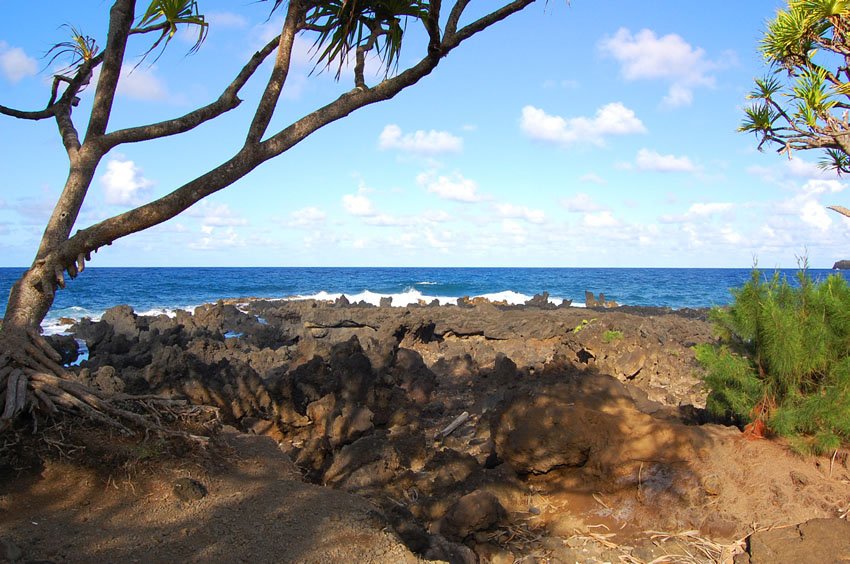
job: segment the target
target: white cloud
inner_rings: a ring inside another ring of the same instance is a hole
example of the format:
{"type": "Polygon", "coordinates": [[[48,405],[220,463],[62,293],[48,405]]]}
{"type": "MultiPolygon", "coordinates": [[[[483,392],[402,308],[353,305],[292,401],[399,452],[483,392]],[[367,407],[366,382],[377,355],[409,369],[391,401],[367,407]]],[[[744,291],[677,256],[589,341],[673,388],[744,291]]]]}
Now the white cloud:
{"type": "Polygon", "coordinates": [[[425,222],[434,223],[443,223],[451,220],[451,216],[446,212],[442,210],[428,210],[423,213],[422,217],[425,222]]]}
{"type": "Polygon", "coordinates": [[[230,12],[210,12],[206,14],[206,19],[212,28],[223,28],[242,29],[248,26],[248,20],[242,15],[230,12]]]}
{"type": "Polygon", "coordinates": [[[375,215],[375,211],[371,200],[362,193],[355,194],[344,195],[342,200],[345,211],[352,215],[362,217],[369,217],[375,215]]]}
{"type": "Polygon", "coordinates": [[[548,114],[544,110],[528,105],[522,109],[520,125],[523,132],[532,139],[566,145],[583,142],[604,146],[604,138],[613,135],[623,135],[646,132],[645,126],[633,111],[619,102],[613,102],[600,107],[593,118],[584,117],[566,118],[548,114]]]}
{"type": "Polygon", "coordinates": [[[124,66],[121,71],[117,92],[122,95],[139,100],[156,101],[165,99],[168,95],[167,88],[160,78],[155,75],[156,67],[152,66],[148,68],[138,67],[134,69],[132,67],[124,66]]]}
{"type": "Polygon", "coordinates": [[[430,229],[426,229],[424,232],[428,244],[432,247],[439,250],[446,250],[452,246],[450,240],[453,235],[449,232],[445,231],[437,235],[430,229]]]}
{"type": "MultiPolygon", "coordinates": [[[[142,66],[124,65],[122,67],[117,88],[117,94],[133,99],[148,101],[160,101],[168,98],[169,94],[165,84],[156,74],[156,66],[146,67],[142,66]]],[[[101,67],[97,67],[93,72],[91,83],[95,85],[99,79],[101,67]]]]}
{"type": "Polygon", "coordinates": [[[531,223],[540,224],[545,221],[545,213],[541,210],[532,209],[525,206],[518,206],[511,204],[505,203],[503,204],[496,204],[495,207],[501,217],[515,219],[521,219],[531,223]]]}
{"type": "Polygon", "coordinates": [[[462,151],[463,145],[463,139],[448,132],[432,130],[428,131],[418,130],[413,133],[404,134],[399,126],[392,124],[385,126],[378,139],[379,148],[383,150],[394,149],[421,155],[434,155],[446,153],[458,153],[462,151]]]}
{"type": "Polygon", "coordinates": [[[613,227],[619,225],[619,223],[610,211],[602,211],[597,213],[586,213],[583,218],[583,224],[587,227],[595,228],[606,227],[613,227]]]}
{"type": "Polygon", "coordinates": [[[233,227],[229,227],[216,235],[212,233],[214,230],[208,227],[202,227],[202,231],[206,236],[201,238],[197,241],[189,244],[189,248],[194,250],[209,251],[215,251],[227,248],[243,247],[246,246],[246,242],[236,231],[233,227]]]}
{"type": "Polygon", "coordinates": [[[730,226],[724,226],[720,231],[722,238],[728,243],[735,245],[740,244],[743,240],[743,236],[735,230],[730,226]]]}
{"type": "Polygon", "coordinates": [[[814,179],[808,181],[803,185],[802,190],[804,193],[814,195],[814,194],[837,193],[843,191],[847,186],[838,180],[822,180],[814,179]]]}
{"type": "Polygon", "coordinates": [[[104,188],[104,196],[107,204],[118,205],[137,205],[143,202],[153,182],[147,179],[142,175],[142,171],[132,160],[126,159],[122,156],[117,155],[107,161],[106,170],[99,180],[104,188]]]}
{"type": "Polygon", "coordinates": [[[36,60],[26,54],[22,48],[9,46],[6,42],[0,41],[0,69],[7,79],[12,83],[16,83],[26,77],[35,75],[37,72],[37,64],[36,60]]]}
{"type": "Polygon", "coordinates": [[[215,203],[208,200],[202,200],[200,203],[189,209],[187,213],[189,216],[201,218],[201,229],[204,233],[211,234],[217,228],[222,227],[226,227],[230,228],[247,224],[247,219],[240,217],[225,203],[215,203]]]}
{"type": "Polygon", "coordinates": [[[311,227],[325,222],[326,218],[325,212],[315,207],[307,207],[291,212],[289,215],[289,220],[288,225],[292,227],[311,227]]]}
{"type": "Polygon", "coordinates": [[[668,93],[664,100],[665,104],[672,107],[688,105],[692,102],[694,87],[714,86],[715,78],[711,72],[721,67],[719,63],[708,60],[705,51],[701,48],[695,48],[677,34],[670,34],[659,37],[652,30],[643,29],[635,34],[625,28],[620,28],[613,36],[604,38],[599,44],[600,50],[616,59],[621,64],[621,73],[625,79],[631,81],[643,79],[663,79],[671,83],[668,93]]]}
{"type": "Polygon", "coordinates": [[[478,187],[476,182],[470,179],[464,178],[461,174],[457,173],[450,176],[437,176],[433,173],[420,173],[416,179],[418,184],[426,188],[428,192],[433,193],[443,199],[467,203],[481,202],[484,198],[478,192],[478,187]]]}
{"type": "Polygon", "coordinates": [[[582,213],[601,211],[603,207],[595,202],[593,200],[587,193],[578,193],[571,197],[563,199],[561,203],[569,212],[582,213]]]}
{"type": "Polygon", "coordinates": [[[365,220],[367,224],[382,227],[393,227],[406,226],[414,222],[416,220],[411,220],[401,217],[397,217],[384,214],[376,214],[369,217],[365,220]]]}
{"type": "Polygon", "coordinates": [[[579,179],[580,182],[601,185],[607,184],[607,181],[603,178],[595,173],[592,172],[582,175],[579,179]]]}
{"type": "Polygon", "coordinates": [[[526,241],[527,231],[521,223],[513,219],[504,219],[502,222],[502,232],[512,238],[514,243],[523,243],[526,241]]]}
{"type": "Polygon", "coordinates": [[[687,213],[690,216],[706,216],[725,212],[730,210],[734,207],[732,203],[724,202],[713,202],[705,203],[699,202],[691,205],[687,213]]]}
{"type": "Polygon", "coordinates": [[[788,180],[789,178],[820,179],[829,179],[836,180],[840,178],[838,174],[834,171],[822,169],[815,163],[808,161],[796,156],[790,159],[782,159],[778,165],[766,166],[755,165],[747,168],[746,171],[751,174],[758,176],[764,180],[770,182],[780,182],[788,180]]]}
{"type": "Polygon", "coordinates": [[[659,153],[643,148],[638,151],[635,163],[638,169],[647,171],[668,172],[694,172],[698,170],[687,156],[663,155],[659,153]]]}
{"type": "Polygon", "coordinates": [[[809,200],[804,203],[800,209],[799,218],[805,223],[822,231],[827,231],[832,224],[832,220],[824,206],[813,200],[809,200]]]}

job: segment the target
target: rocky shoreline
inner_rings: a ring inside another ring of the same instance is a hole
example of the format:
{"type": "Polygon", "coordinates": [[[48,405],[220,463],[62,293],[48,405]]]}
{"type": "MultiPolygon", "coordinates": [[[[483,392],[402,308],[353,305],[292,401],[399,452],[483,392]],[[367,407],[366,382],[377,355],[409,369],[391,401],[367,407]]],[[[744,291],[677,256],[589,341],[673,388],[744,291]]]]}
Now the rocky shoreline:
{"type": "MultiPolygon", "coordinates": [[[[542,299],[522,307],[460,300],[457,306],[379,307],[349,303],[343,298],[332,303],[311,301],[228,300],[171,316],[143,317],[124,305],[108,310],[100,321],[80,320],[72,329],[73,338],[54,338],[69,364],[76,359],[76,339],[84,340],[90,356],[76,369],[81,380],[106,390],[164,394],[218,407],[225,423],[248,433],[272,437],[307,481],[366,497],[407,548],[421,558],[459,562],[509,562],[535,555],[553,561],[652,561],[666,555],[673,561],[774,562],[802,537],[791,535],[784,549],[766,528],[794,525],[819,517],[818,527],[835,532],[845,527],[850,491],[847,453],[837,453],[833,460],[800,459],[778,442],[745,440],[738,429],[711,422],[703,409],[706,395],[692,346],[713,339],[706,310],[614,307],[558,308],[542,299]]],[[[815,549],[850,553],[847,534],[815,549]]]]}

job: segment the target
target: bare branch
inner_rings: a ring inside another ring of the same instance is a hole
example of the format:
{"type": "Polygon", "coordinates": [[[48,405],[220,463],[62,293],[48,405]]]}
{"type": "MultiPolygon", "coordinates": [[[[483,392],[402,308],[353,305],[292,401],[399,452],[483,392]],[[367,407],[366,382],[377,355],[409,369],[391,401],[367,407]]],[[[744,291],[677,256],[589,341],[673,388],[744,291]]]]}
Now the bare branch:
{"type": "Polygon", "coordinates": [[[217,100],[180,117],[158,123],[115,131],[105,135],[102,141],[103,146],[109,149],[121,144],[144,141],[174,135],[188,131],[237,107],[242,102],[237,95],[241,89],[253,75],[262,63],[278,46],[279,36],[270,41],[261,49],[255,53],[217,100]]]}
{"type": "Polygon", "coordinates": [[[451,37],[455,35],[460,18],[463,12],[469,3],[470,0],[457,0],[451,11],[445,28],[444,41],[449,37],[451,37]]]}
{"type": "Polygon", "coordinates": [[[126,46],[134,15],[135,0],[116,0],[110,11],[110,21],[106,45],[104,51],[104,62],[99,78],[88,128],[85,140],[102,136],[106,131],[125,54],[126,46]]]}
{"type": "Polygon", "coordinates": [[[35,120],[35,121],[50,118],[54,116],[54,107],[49,107],[42,110],[32,111],[26,111],[18,110],[6,106],[0,105],[0,114],[20,119],[35,120]]]}
{"type": "Polygon", "coordinates": [[[275,109],[289,72],[292,50],[295,36],[299,29],[299,23],[303,15],[303,5],[301,1],[291,0],[289,4],[286,19],[281,34],[275,64],[263,94],[260,100],[246,138],[246,145],[259,143],[267,128],[275,109]]]}
{"type": "Polygon", "coordinates": [[[429,7],[429,12],[428,16],[423,22],[429,37],[429,52],[435,51],[433,52],[439,51],[441,42],[439,24],[442,0],[431,0],[429,7]]]}
{"type": "MultiPolygon", "coordinates": [[[[448,25],[446,33],[443,40],[443,56],[458,45],[463,41],[475,34],[523,9],[536,0],[516,0],[487,15],[480,18],[456,32],[449,34],[448,25]]],[[[462,3],[466,4],[465,0],[459,0],[455,8],[462,3]]],[[[453,24],[457,26],[457,20],[453,24]]],[[[454,15],[454,8],[451,14],[454,15]]]]}
{"type": "Polygon", "coordinates": [[[835,205],[833,206],[828,206],[828,209],[835,211],[840,214],[847,217],[850,217],[850,209],[847,208],[843,206],[835,205]]]}
{"type": "Polygon", "coordinates": [[[61,138],[66,151],[73,162],[80,147],[79,135],[77,130],[73,123],[71,116],[71,110],[69,105],[65,105],[56,108],[55,115],[61,138]]]}

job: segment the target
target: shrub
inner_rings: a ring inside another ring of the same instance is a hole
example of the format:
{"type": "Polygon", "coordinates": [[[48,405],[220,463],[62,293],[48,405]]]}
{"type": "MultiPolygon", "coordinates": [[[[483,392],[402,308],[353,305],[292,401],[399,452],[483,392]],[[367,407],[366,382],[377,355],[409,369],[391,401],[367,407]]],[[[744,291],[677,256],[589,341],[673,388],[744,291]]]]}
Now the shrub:
{"type": "Polygon", "coordinates": [[[705,381],[710,391],[707,403],[708,410],[716,416],[729,419],[739,424],[764,425],[769,431],[788,438],[799,451],[821,453],[850,442],[850,298],[850,287],[841,275],[832,275],[822,282],[815,283],[803,268],[797,276],[798,285],[793,285],[777,274],[770,278],[763,278],[760,272],[754,269],[751,279],[740,289],[733,290],[734,303],[726,308],[716,308],[710,313],[720,341],[714,345],[699,345],[696,349],[696,357],[707,369],[705,381]]]}
{"type": "Polygon", "coordinates": [[[602,337],[603,342],[607,344],[621,339],[623,338],[623,332],[619,330],[606,330],[602,337]]]}

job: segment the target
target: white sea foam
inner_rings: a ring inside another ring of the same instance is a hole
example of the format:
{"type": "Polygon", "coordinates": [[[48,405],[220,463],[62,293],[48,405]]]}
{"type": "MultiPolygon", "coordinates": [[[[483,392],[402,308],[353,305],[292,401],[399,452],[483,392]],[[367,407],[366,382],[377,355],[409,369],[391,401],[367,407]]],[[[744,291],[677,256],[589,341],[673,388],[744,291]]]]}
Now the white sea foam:
{"type": "Polygon", "coordinates": [[[520,305],[531,299],[531,296],[508,290],[505,291],[485,294],[479,296],[493,302],[505,302],[512,305],[520,305]]]}
{"type": "Polygon", "coordinates": [[[58,319],[44,319],[41,326],[43,335],[63,335],[67,334],[71,327],[71,324],[65,324],[59,323],[58,319]]]}
{"type": "Polygon", "coordinates": [[[415,285],[427,285],[425,286],[431,285],[435,285],[439,284],[436,282],[426,281],[423,281],[415,283],[415,285]]]}
{"type": "Polygon", "coordinates": [[[161,315],[165,315],[171,318],[175,317],[177,311],[186,311],[191,313],[201,305],[192,305],[169,307],[157,307],[135,313],[139,316],[154,317],[161,315]]]}
{"type": "MultiPolygon", "coordinates": [[[[367,290],[357,293],[344,293],[349,302],[353,303],[364,302],[378,306],[382,298],[392,298],[392,306],[399,307],[423,303],[429,304],[435,299],[442,305],[456,304],[459,297],[427,295],[414,288],[407,288],[402,293],[386,294],[377,293],[367,290]]],[[[470,296],[470,298],[481,297],[493,302],[504,302],[511,305],[521,305],[530,300],[532,296],[509,290],[485,294],[478,296],[470,296]]],[[[287,300],[301,300],[334,301],[340,298],[344,294],[321,291],[315,294],[290,296],[287,300]]],[[[559,306],[562,302],[563,298],[550,296],[549,302],[559,306]]],[[[584,304],[574,304],[574,307],[584,307],[584,304]]]]}

